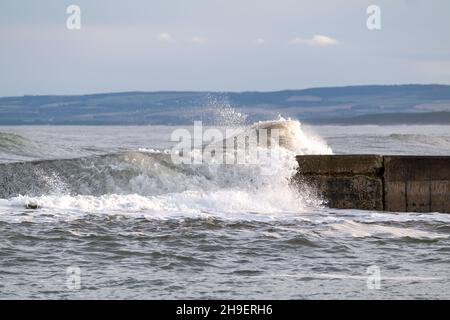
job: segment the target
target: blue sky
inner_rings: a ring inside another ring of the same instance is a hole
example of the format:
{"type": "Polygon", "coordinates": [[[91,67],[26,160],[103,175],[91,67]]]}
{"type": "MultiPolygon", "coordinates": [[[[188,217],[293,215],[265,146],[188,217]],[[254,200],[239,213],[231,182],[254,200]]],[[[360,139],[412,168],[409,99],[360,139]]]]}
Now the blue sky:
{"type": "Polygon", "coordinates": [[[258,91],[366,84],[431,83],[450,83],[450,0],[370,0],[318,0],[314,1],[286,0],[173,0],[156,1],[134,0],[123,1],[101,0],[73,0],[69,1],[45,0],[1,0],[0,5],[0,96],[31,94],[72,94],[138,90],[171,90],[258,91]],[[371,31],[366,28],[366,8],[373,3],[381,8],[381,30],[371,31]],[[66,29],[66,7],[76,3],[81,9],[81,30],[66,29]]]}

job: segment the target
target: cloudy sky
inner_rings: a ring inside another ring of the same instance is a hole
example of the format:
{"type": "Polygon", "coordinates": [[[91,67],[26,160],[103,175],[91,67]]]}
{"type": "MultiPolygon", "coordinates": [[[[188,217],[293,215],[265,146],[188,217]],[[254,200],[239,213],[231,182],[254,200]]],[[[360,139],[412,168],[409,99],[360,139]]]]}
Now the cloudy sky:
{"type": "Polygon", "coordinates": [[[450,0],[317,0],[313,1],[291,0],[133,0],[123,1],[101,0],[0,0],[0,96],[31,94],[71,94],[139,90],[171,90],[258,91],[361,84],[450,83],[450,0]],[[81,30],[69,30],[66,26],[67,6],[77,4],[81,10],[81,30]],[[373,3],[381,8],[381,30],[369,30],[366,25],[367,16],[366,9],[373,3]]]}

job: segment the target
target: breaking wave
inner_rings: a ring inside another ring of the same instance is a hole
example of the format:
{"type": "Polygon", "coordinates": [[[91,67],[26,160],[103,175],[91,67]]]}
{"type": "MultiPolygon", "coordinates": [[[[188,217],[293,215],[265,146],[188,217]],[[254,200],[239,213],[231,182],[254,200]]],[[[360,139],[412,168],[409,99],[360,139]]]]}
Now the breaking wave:
{"type": "MultiPolygon", "coordinates": [[[[331,149],[320,139],[304,133],[298,121],[280,118],[279,120],[259,122],[245,129],[241,134],[246,134],[249,130],[276,129],[280,130],[280,145],[272,146],[276,151],[276,157],[257,159],[252,158],[236,165],[218,164],[212,160],[197,164],[175,164],[172,160],[172,150],[162,150],[144,149],[106,155],[64,160],[49,160],[1,164],[0,176],[0,206],[30,207],[46,209],[73,210],[83,212],[137,211],[168,212],[176,214],[220,212],[226,214],[293,212],[298,213],[308,208],[321,206],[321,202],[308,187],[300,188],[291,186],[291,179],[297,170],[296,154],[305,154],[332,153],[331,149]]],[[[259,146],[250,146],[250,148],[262,148],[259,146]]],[[[199,153],[198,149],[191,152],[199,153]]]]}

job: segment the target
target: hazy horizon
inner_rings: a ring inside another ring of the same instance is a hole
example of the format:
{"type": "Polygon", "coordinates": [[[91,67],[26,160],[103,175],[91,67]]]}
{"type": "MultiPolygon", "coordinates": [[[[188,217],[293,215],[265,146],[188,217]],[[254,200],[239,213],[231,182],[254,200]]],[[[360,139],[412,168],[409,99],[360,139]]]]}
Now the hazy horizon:
{"type": "Polygon", "coordinates": [[[448,83],[404,83],[382,84],[358,84],[340,85],[320,86],[297,88],[288,88],[276,90],[212,90],[173,90],[169,89],[155,90],[137,90],[115,91],[95,91],[91,92],[74,94],[70,93],[64,93],[54,94],[50,93],[38,94],[28,94],[4,96],[0,96],[0,98],[20,97],[25,96],[72,96],[95,95],[121,94],[132,93],[157,93],[174,92],[211,93],[270,93],[288,91],[300,91],[314,89],[344,88],[357,87],[361,87],[406,86],[450,86],[450,82],[448,83]]]}

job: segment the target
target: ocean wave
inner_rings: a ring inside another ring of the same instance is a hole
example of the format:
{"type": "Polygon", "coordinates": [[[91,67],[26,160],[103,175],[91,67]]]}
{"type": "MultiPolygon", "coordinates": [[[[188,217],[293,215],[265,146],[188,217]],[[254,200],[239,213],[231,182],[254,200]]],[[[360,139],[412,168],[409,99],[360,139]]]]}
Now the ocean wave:
{"type": "Polygon", "coordinates": [[[42,147],[37,144],[29,139],[22,136],[18,134],[10,132],[0,132],[0,154],[2,154],[2,157],[8,157],[13,160],[18,156],[25,156],[42,155],[42,147]]]}
{"type": "MultiPolygon", "coordinates": [[[[9,206],[89,212],[147,211],[191,214],[200,214],[213,212],[232,213],[301,212],[306,207],[318,207],[323,202],[306,186],[300,188],[292,186],[290,182],[297,169],[296,154],[332,153],[331,149],[322,141],[315,137],[311,137],[304,133],[299,122],[280,118],[274,121],[259,122],[242,131],[238,135],[246,134],[250,131],[259,131],[263,129],[277,129],[280,133],[280,144],[269,146],[276,156],[255,158],[253,153],[237,164],[222,164],[211,158],[197,164],[174,163],[170,150],[143,149],[106,155],[63,160],[62,159],[2,164],[0,172],[0,196],[3,208],[9,206]]],[[[268,146],[250,145],[251,149],[267,152],[268,146]]],[[[202,148],[192,150],[192,157],[203,152],[202,148]]],[[[235,156],[233,151],[223,150],[231,156],[235,156]]]]}
{"type": "Polygon", "coordinates": [[[388,136],[392,139],[403,143],[418,144],[443,147],[448,146],[450,147],[450,136],[446,137],[447,136],[438,136],[418,134],[398,133],[393,133],[388,136]]]}
{"type": "Polygon", "coordinates": [[[440,233],[431,232],[405,227],[401,227],[387,226],[378,224],[357,222],[352,220],[345,220],[338,223],[333,223],[329,225],[329,229],[323,233],[323,235],[330,236],[337,236],[341,237],[345,235],[358,238],[370,237],[393,238],[431,239],[429,240],[440,239],[446,239],[450,236],[440,233]]]}

